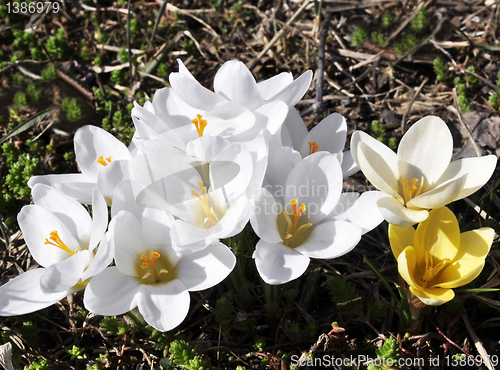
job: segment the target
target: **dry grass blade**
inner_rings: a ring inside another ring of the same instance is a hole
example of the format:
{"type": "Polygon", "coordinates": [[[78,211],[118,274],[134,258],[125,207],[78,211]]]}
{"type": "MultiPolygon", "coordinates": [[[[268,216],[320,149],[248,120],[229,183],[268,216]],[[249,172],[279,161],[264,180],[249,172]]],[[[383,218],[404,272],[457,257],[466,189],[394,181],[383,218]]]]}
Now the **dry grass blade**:
{"type": "Polygon", "coordinates": [[[480,354],[483,360],[483,362],[489,370],[495,370],[495,369],[490,359],[490,357],[484,347],[481,341],[477,336],[472,327],[470,323],[467,315],[465,311],[463,311],[461,315],[464,322],[470,335],[471,335],[473,341],[476,348],[480,354]]]}

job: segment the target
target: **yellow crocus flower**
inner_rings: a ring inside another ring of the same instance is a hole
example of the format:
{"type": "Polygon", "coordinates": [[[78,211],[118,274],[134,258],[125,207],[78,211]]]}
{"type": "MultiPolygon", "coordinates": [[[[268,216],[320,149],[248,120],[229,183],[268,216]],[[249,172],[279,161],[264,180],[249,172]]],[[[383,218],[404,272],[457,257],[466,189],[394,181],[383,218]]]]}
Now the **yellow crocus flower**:
{"type": "Polygon", "coordinates": [[[455,215],[446,207],[430,210],[428,218],[415,229],[411,226],[405,227],[390,225],[389,230],[389,237],[392,250],[397,260],[399,273],[408,284],[411,292],[425,304],[436,306],[441,305],[453,299],[455,294],[452,289],[468,284],[480,274],[484,266],[486,257],[493,241],[494,230],[486,227],[461,233],[455,215]]]}

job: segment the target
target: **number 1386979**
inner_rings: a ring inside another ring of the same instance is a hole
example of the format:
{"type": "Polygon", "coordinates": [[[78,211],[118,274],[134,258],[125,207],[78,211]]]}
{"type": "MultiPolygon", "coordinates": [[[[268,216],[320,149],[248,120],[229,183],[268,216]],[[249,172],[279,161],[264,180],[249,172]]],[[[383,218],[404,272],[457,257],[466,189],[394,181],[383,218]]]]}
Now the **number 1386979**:
{"type": "Polygon", "coordinates": [[[36,13],[50,13],[48,12],[58,13],[60,8],[58,2],[46,2],[40,1],[38,2],[33,2],[29,3],[25,2],[7,2],[6,6],[8,14],[15,13],[24,13],[22,14],[29,13],[31,14],[36,13]]]}

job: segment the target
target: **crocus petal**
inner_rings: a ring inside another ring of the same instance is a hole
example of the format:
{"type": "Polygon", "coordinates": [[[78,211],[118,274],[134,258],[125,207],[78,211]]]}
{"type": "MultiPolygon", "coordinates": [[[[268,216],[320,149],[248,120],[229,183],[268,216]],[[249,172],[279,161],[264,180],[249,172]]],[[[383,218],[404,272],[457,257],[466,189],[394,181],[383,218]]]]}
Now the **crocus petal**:
{"type": "Polygon", "coordinates": [[[122,274],[128,275],[133,277],[137,277],[137,272],[134,266],[138,266],[140,263],[140,256],[145,252],[145,248],[142,236],[142,228],[138,221],[132,214],[122,210],[114,219],[114,225],[110,224],[110,231],[112,234],[114,239],[113,243],[115,247],[115,258],[116,266],[122,274]]]}
{"type": "Polygon", "coordinates": [[[257,83],[257,88],[263,100],[266,101],[270,99],[270,98],[278,93],[288,85],[293,82],[293,77],[292,73],[288,72],[283,72],[263,81],[257,83]]]}
{"type": "Polygon", "coordinates": [[[78,283],[86,266],[90,260],[89,250],[84,250],[72,256],[65,260],[50,266],[46,269],[46,273],[40,278],[40,287],[45,294],[50,293],[66,291],[78,283]]]}
{"type": "Polygon", "coordinates": [[[66,291],[48,294],[44,294],[40,287],[40,277],[44,275],[47,270],[43,268],[38,268],[23,273],[0,287],[0,316],[10,316],[21,315],[37,311],[45,308],[57,302],[65,297],[70,293],[66,291]]]}
{"type": "Polygon", "coordinates": [[[455,288],[467,284],[476,278],[480,273],[484,266],[484,261],[490,249],[494,236],[494,230],[490,228],[482,228],[465,232],[460,235],[460,247],[455,258],[453,263],[442,271],[438,278],[437,284],[433,285],[436,287],[449,288],[455,288]]]}
{"type": "Polygon", "coordinates": [[[285,87],[279,92],[275,95],[266,101],[282,101],[289,106],[294,106],[304,95],[307,91],[311,83],[313,75],[312,71],[309,70],[305,72],[291,83],[285,87]]]}
{"type": "Polygon", "coordinates": [[[215,286],[227,277],[234,267],[236,262],[236,258],[229,248],[220,242],[216,242],[201,251],[193,253],[183,256],[177,265],[176,270],[178,274],[178,279],[184,284],[188,291],[200,291],[215,286]]]}
{"type": "Polygon", "coordinates": [[[415,250],[412,246],[408,246],[399,255],[397,259],[398,270],[402,278],[412,287],[419,289],[421,289],[420,285],[415,279],[418,273],[417,270],[417,259],[415,250]]]}
{"type": "Polygon", "coordinates": [[[108,208],[105,200],[102,194],[95,188],[93,192],[92,211],[92,231],[90,240],[89,245],[89,249],[91,252],[95,248],[102,238],[107,228],[108,224],[108,208]]]}
{"type": "Polygon", "coordinates": [[[377,205],[381,213],[385,220],[392,224],[400,226],[408,226],[424,221],[428,216],[428,210],[415,210],[405,207],[397,200],[390,196],[385,196],[387,197],[382,197],[377,201],[377,205]]]}
{"type": "Polygon", "coordinates": [[[87,125],[77,130],[74,137],[75,151],[76,161],[82,173],[94,176],[97,180],[97,174],[106,167],[98,162],[99,157],[107,158],[111,157],[111,161],[123,159],[129,160],[131,156],[126,146],[111,134],[104,130],[95,126],[87,125]]]}
{"type": "Polygon", "coordinates": [[[188,104],[193,107],[200,110],[200,114],[211,109],[216,104],[224,100],[222,97],[204,87],[195,80],[189,77],[187,77],[178,73],[171,73],[169,76],[169,81],[172,87],[180,98],[188,104]]]}
{"type": "Polygon", "coordinates": [[[80,245],[76,239],[61,221],[53,214],[41,207],[36,205],[29,205],[23,207],[18,215],[18,222],[27,245],[34,258],[41,266],[46,267],[69,258],[72,254],[53,245],[45,244],[46,239],[50,239],[50,232],[57,231],[59,237],[64,244],[73,252],[79,249],[80,245]]]}
{"type": "Polygon", "coordinates": [[[392,251],[397,260],[402,251],[403,252],[406,247],[410,246],[414,246],[414,242],[415,230],[412,226],[403,227],[395,225],[389,225],[389,238],[392,251]]]}
{"type": "Polygon", "coordinates": [[[341,165],[342,171],[343,173],[343,177],[346,178],[352,175],[360,170],[353,157],[351,151],[344,151],[343,154],[341,165]]]}
{"type": "Polygon", "coordinates": [[[257,244],[255,252],[253,254],[258,272],[263,280],[267,283],[273,285],[283,284],[299,277],[303,274],[309,265],[310,258],[280,243],[268,243],[261,239],[257,244]]]}
{"type": "Polygon", "coordinates": [[[420,271],[424,271],[425,267],[424,260],[424,252],[428,251],[433,256],[440,261],[446,258],[453,260],[457,254],[460,244],[460,231],[458,222],[453,212],[446,207],[443,207],[429,211],[429,217],[423,222],[418,225],[415,235],[414,247],[417,253],[417,259],[420,267],[420,271]]]}
{"type": "Polygon", "coordinates": [[[257,84],[253,76],[246,66],[240,61],[232,60],[223,64],[216,74],[214,80],[214,91],[228,100],[236,102],[245,106],[249,109],[252,110],[262,105],[262,101],[257,84]]]}
{"type": "Polygon", "coordinates": [[[140,205],[136,200],[136,198],[140,192],[144,190],[142,186],[138,182],[131,180],[127,180],[118,185],[113,196],[113,201],[111,207],[111,217],[115,217],[120,211],[126,211],[134,215],[136,219],[140,220],[145,207],[140,205]]]}
{"type": "Polygon", "coordinates": [[[167,331],[173,329],[181,323],[187,315],[189,308],[190,298],[189,293],[181,281],[176,279],[165,284],[146,285],[144,284],[140,286],[137,301],[139,310],[148,324],[161,331],[167,331]]]}
{"type": "Polygon", "coordinates": [[[317,152],[300,161],[292,170],[288,176],[286,183],[286,193],[284,205],[288,205],[292,199],[297,199],[299,203],[304,203],[308,208],[306,212],[310,221],[314,224],[320,221],[332,212],[340,196],[343,180],[341,168],[336,156],[327,152],[317,152]]]}
{"type": "Polygon", "coordinates": [[[98,175],[97,186],[100,192],[108,199],[112,199],[114,192],[119,184],[125,180],[129,179],[132,175],[131,161],[127,160],[116,160],[107,165],[105,169],[101,170],[98,175]]]}
{"type": "Polygon", "coordinates": [[[250,221],[253,229],[259,237],[269,243],[279,243],[283,240],[279,233],[277,225],[277,215],[283,212],[283,204],[277,203],[272,194],[266,189],[261,189],[251,206],[251,212],[250,221]]]}
{"type": "Polygon", "coordinates": [[[398,185],[398,174],[394,172],[396,168],[391,166],[378,152],[361,140],[357,146],[356,152],[352,151],[353,156],[356,160],[359,167],[368,180],[379,190],[396,198],[399,202],[403,203],[403,198],[397,193],[398,185]]]}
{"type": "Polygon", "coordinates": [[[283,146],[288,146],[293,148],[299,151],[308,132],[307,128],[303,120],[298,112],[295,108],[291,108],[288,113],[282,125],[278,131],[274,134],[279,143],[283,146]]]}
{"type": "Polygon", "coordinates": [[[419,180],[424,175],[424,182],[423,191],[425,192],[433,187],[436,182],[443,174],[450,163],[453,150],[453,140],[450,131],[445,123],[441,118],[434,116],[428,116],[421,119],[412,126],[404,135],[398,147],[397,155],[399,172],[403,179],[408,180],[415,178],[419,180]]]}
{"type": "Polygon", "coordinates": [[[421,300],[424,304],[432,306],[438,306],[450,301],[454,298],[455,294],[452,289],[438,288],[430,288],[423,290],[419,290],[415,288],[410,286],[410,291],[421,300]]]}
{"type": "Polygon", "coordinates": [[[177,235],[179,240],[180,246],[172,246],[180,253],[188,253],[200,250],[206,247],[213,242],[218,238],[211,236],[208,229],[200,228],[182,220],[175,220],[174,223],[175,231],[177,235]]]}
{"type": "Polygon", "coordinates": [[[462,177],[452,180],[418,196],[408,202],[407,206],[411,208],[416,207],[428,209],[442,207],[457,199],[467,179],[468,175],[463,175],[462,177]]]}
{"type": "Polygon", "coordinates": [[[79,244],[88,244],[91,236],[92,222],[90,216],[84,207],[77,201],[63,194],[57,190],[46,185],[38,184],[32,189],[32,196],[36,205],[55,215],[67,228],[73,236],[77,237],[79,244]]]}
{"type": "Polygon", "coordinates": [[[309,142],[315,142],[319,147],[319,151],[327,151],[331,153],[339,153],[344,149],[347,132],[347,127],[345,118],[341,115],[337,113],[333,113],[328,116],[318,123],[306,136],[300,150],[305,157],[310,151],[309,142]]]}
{"type": "Polygon", "coordinates": [[[114,247],[112,243],[112,237],[110,233],[106,233],[102,238],[96,253],[91,262],[89,266],[86,268],[81,277],[80,280],[83,281],[100,273],[107,267],[111,264],[114,256],[114,247]]]}
{"type": "Polygon", "coordinates": [[[27,184],[33,189],[36,184],[44,184],[52,187],[83,204],[91,204],[92,200],[92,191],[97,185],[95,177],[83,174],[84,173],[76,173],[72,174],[59,174],[36,176],[31,177],[27,184]]]}
{"type": "Polygon", "coordinates": [[[455,161],[450,164],[442,176],[440,177],[435,186],[438,187],[443,184],[461,177],[467,173],[466,180],[455,199],[462,199],[477,191],[480,188],[489,180],[497,164],[497,158],[494,154],[482,157],[474,158],[466,158],[455,161]]]}
{"type": "Polygon", "coordinates": [[[93,277],[85,289],[84,298],[84,306],[91,312],[101,315],[107,315],[107,316],[124,314],[137,306],[137,294],[139,287],[139,283],[137,279],[127,275],[122,274],[116,266],[107,268],[99,274],[93,277]]]}
{"type": "MultiPolygon", "coordinates": [[[[377,204],[378,200],[385,196],[384,193],[377,191],[369,191],[362,193],[360,197],[352,200],[352,203],[348,205],[344,211],[334,218],[347,221],[359,227],[363,235],[364,234],[372,230],[381,223],[384,219],[377,204]]],[[[336,207],[337,209],[338,203],[336,207]]]]}
{"type": "Polygon", "coordinates": [[[241,134],[251,129],[255,124],[256,119],[254,113],[243,105],[230,101],[225,101],[216,105],[202,117],[208,122],[203,133],[205,135],[221,136],[227,138],[241,134]]]}
{"type": "Polygon", "coordinates": [[[361,229],[357,226],[349,222],[341,221],[330,221],[315,226],[307,239],[298,247],[294,250],[312,258],[329,259],[341,256],[352,250],[358,243],[361,238],[361,229]]]}
{"type": "Polygon", "coordinates": [[[268,119],[265,126],[259,128],[257,133],[263,129],[267,129],[270,133],[274,135],[279,129],[282,125],[288,114],[289,108],[284,102],[278,101],[274,101],[265,104],[253,110],[253,111],[256,116],[257,121],[261,121],[264,122],[264,117],[268,119]]]}
{"type": "Polygon", "coordinates": [[[149,207],[144,210],[141,221],[144,246],[154,246],[156,245],[171,244],[168,242],[171,229],[173,227],[174,219],[170,212],[166,209],[149,208],[149,207]]]}
{"type": "Polygon", "coordinates": [[[266,172],[268,160],[268,145],[267,141],[263,135],[259,135],[259,136],[250,142],[241,143],[242,145],[250,154],[252,158],[253,166],[252,176],[249,187],[247,188],[246,193],[247,199],[251,200],[255,197],[262,185],[264,177],[266,172]]]}

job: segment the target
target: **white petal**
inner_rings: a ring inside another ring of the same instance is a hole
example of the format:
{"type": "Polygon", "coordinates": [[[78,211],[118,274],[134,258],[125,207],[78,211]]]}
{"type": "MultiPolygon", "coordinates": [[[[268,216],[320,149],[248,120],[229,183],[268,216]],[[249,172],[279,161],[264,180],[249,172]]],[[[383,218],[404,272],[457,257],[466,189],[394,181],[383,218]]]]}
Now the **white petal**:
{"type": "Polygon", "coordinates": [[[276,132],[275,136],[278,140],[279,143],[283,146],[288,146],[298,151],[300,150],[303,142],[308,133],[307,128],[303,120],[297,110],[293,108],[289,110],[288,114],[283,124],[280,129],[276,132]]]}
{"type": "Polygon", "coordinates": [[[137,306],[137,296],[139,285],[137,279],[121,273],[117,267],[108,267],[101,273],[93,277],[85,289],[84,298],[84,304],[87,310],[96,314],[110,316],[124,314],[137,306]]]}
{"type": "Polygon", "coordinates": [[[108,199],[112,199],[115,191],[118,185],[122,182],[131,178],[132,174],[131,161],[129,160],[117,160],[113,161],[99,172],[97,182],[97,186],[100,192],[108,199]]]}
{"type": "Polygon", "coordinates": [[[181,253],[185,252],[182,250],[189,248],[188,253],[200,250],[204,248],[216,240],[218,238],[213,238],[208,230],[203,228],[197,227],[187,222],[180,220],[175,220],[174,224],[177,235],[179,240],[180,246],[178,246],[176,250],[181,253]]]}
{"type": "Polygon", "coordinates": [[[141,285],[139,289],[138,300],[138,307],[145,320],[148,324],[161,331],[167,331],[172,329],[179,325],[185,318],[189,310],[190,297],[188,291],[181,281],[177,279],[165,284],[147,285],[141,285]]]}
{"type": "Polygon", "coordinates": [[[177,265],[178,278],[185,286],[190,291],[198,291],[210,288],[218,284],[227,277],[234,267],[236,262],[236,258],[229,248],[220,242],[216,242],[201,251],[183,256],[177,265]]]}
{"type": "Polygon", "coordinates": [[[462,176],[439,186],[416,197],[407,203],[407,207],[413,208],[415,207],[429,209],[442,207],[458,199],[459,194],[467,179],[468,175],[464,175],[462,176]]]}
{"type": "Polygon", "coordinates": [[[390,196],[380,198],[377,202],[377,204],[381,213],[385,220],[391,224],[404,227],[405,226],[410,226],[417,223],[424,221],[428,216],[428,210],[415,210],[405,207],[397,200],[390,196]]]}
{"type": "Polygon", "coordinates": [[[59,237],[64,244],[73,252],[79,249],[80,245],[75,237],[71,234],[63,223],[56,216],[37,205],[29,205],[23,207],[18,215],[18,222],[24,238],[29,249],[34,258],[41,266],[46,267],[69,258],[71,254],[54,245],[45,244],[46,239],[50,239],[50,232],[57,231],[59,237]]]}
{"type": "Polygon", "coordinates": [[[314,226],[311,234],[303,244],[295,248],[296,251],[305,255],[311,258],[329,259],[341,256],[352,250],[358,243],[361,238],[361,229],[357,226],[349,222],[341,221],[331,221],[314,226]]]}
{"type": "Polygon", "coordinates": [[[115,259],[116,265],[121,273],[124,274],[135,277],[137,274],[135,266],[140,265],[140,257],[145,251],[145,246],[143,241],[141,225],[140,225],[138,220],[130,213],[122,211],[113,219],[115,224],[110,224],[110,231],[114,239],[113,243],[115,250],[115,259]]]}
{"type": "Polygon", "coordinates": [[[219,70],[218,70],[214,79],[214,91],[219,95],[230,101],[236,102],[243,105],[249,109],[252,110],[262,105],[262,100],[255,80],[253,76],[246,66],[240,61],[232,60],[223,64],[219,70]]]}
{"type": "Polygon", "coordinates": [[[306,204],[306,212],[309,219],[313,224],[317,223],[329,214],[334,208],[340,196],[343,181],[341,167],[335,155],[327,152],[317,152],[300,161],[292,170],[289,175],[286,182],[286,194],[284,203],[287,208],[292,199],[297,199],[297,202],[306,204]]]}
{"type": "Polygon", "coordinates": [[[291,83],[285,87],[278,93],[272,97],[267,100],[270,101],[281,101],[285,102],[289,106],[294,106],[304,95],[307,91],[311,83],[313,75],[312,71],[308,70],[296,79],[291,83]]]}
{"type": "Polygon", "coordinates": [[[279,233],[277,223],[277,218],[284,210],[282,204],[277,203],[271,193],[265,189],[261,189],[251,206],[251,212],[250,221],[253,229],[259,237],[269,243],[278,243],[282,242],[282,238],[279,233]]]}
{"type": "Polygon", "coordinates": [[[210,110],[213,106],[222,101],[224,101],[224,99],[218,95],[204,87],[196,81],[191,78],[182,75],[178,73],[171,73],[169,76],[169,82],[176,93],[186,103],[195,108],[200,110],[199,114],[203,114],[206,111],[210,110]]]}
{"type": "Polygon", "coordinates": [[[270,98],[278,93],[291,83],[293,82],[293,77],[292,73],[288,72],[283,72],[263,81],[257,83],[257,87],[264,101],[269,100],[270,98]]]}
{"type": "Polygon", "coordinates": [[[248,200],[253,199],[261,187],[263,182],[264,177],[266,172],[268,160],[268,145],[267,141],[263,135],[259,135],[258,137],[250,142],[246,142],[241,144],[246,150],[248,150],[252,158],[253,167],[252,176],[249,186],[246,191],[246,195],[248,200]]]}
{"type": "MultiPolygon", "coordinates": [[[[380,154],[381,153],[374,150],[364,142],[359,142],[357,149],[357,163],[363,173],[370,182],[378,189],[390,195],[403,202],[402,197],[397,193],[398,185],[398,178],[399,176],[396,167],[391,167],[387,161],[380,154]]],[[[351,152],[354,157],[354,153],[351,149],[351,152]]]]}
{"type": "Polygon", "coordinates": [[[145,207],[138,204],[136,198],[140,192],[144,190],[142,186],[135,181],[131,180],[127,180],[118,185],[113,196],[113,201],[111,207],[111,217],[115,217],[120,211],[126,211],[134,215],[138,220],[141,219],[143,211],[145,207]]]}
{"type": "Polygon", "coordinates": [[[90,216],[86,209],[77,201],[63,194],[57,190],[46,185],[39,184],[39,185],[34,186],[32,193],[33,200],[36,205],[41,207],[53,214],[63,223],[73,236],[77,237],[79,244],[88,244],[90,240],[92,227],[92,221],[90,216]]]}
{"type": "Polygon", "coordinates": [[[345,145],[347,133],[347,127],[345,118],[341,115],[337,113],[333,113],[325,118],[313,128],[306,136],[300,150],[304,157],[310,153],[310,147],[309,142],[315,142],[319,147],[318,151],[327,151],[331,153],[338,153],[343,151],[345,145]]]}
{"type": "Polygon", "coordinates": [[[105,167],[97,161],[100,156],[107,158],[111,157],[111,161],[131,158],[129,151],[125,145],[111,134],[104,130],[95,126],[86,125],[80,128],[75,134],[74,138],[76,161],[82,173],[97,178],[97,174],[105,167]]]}
{"type": "Polygon", "coordinates": [[[356,225],[361,228],[363,234],[372,230],[380,224],[384,219],[377,204],[378,199],[385,197],[384,193],[377,191],[368,191],[361,194],[359,198],[354,200],[351,204],[346,207],[345,211],[338,215],[336,219],[347,221],[356,225]]]}
{"type": "Polygon", "coordinates": [[[174,222],[173,217],[169,211],[165,209],[148,208],[144,209],[141,222],[144,245],[146,246],[165,245],[171,245],[170,236],[170,232],[174,222]]]}
{"type": "Polygon", "coordinates": [[[49,294],[44,294],[41,289],[40,284],[40,278],[47,270],[43,268],[38,268],[23,273],[0,287],[0,316],[10,316],[21,315],[37,311],[45,308],[57,302],[69,294],[68,291],[49,294]]]}
{"type": "Polygon", "coordinates": [[[89,250],[92,251],[97,245],[102,238],[107,228],[108,224],[108,208],[105,200],[101,193],[95,188],[93,192],[92,211],[92,231],[90,240],[89,245],[89,250]]]}
{"type": "Polygon", "coordinates": [[[243,105],[236,102],[229,101],[225,101],[213,106],[211,110],[207,111],[203,118],[208,122],[204,130],[204,135],[218,135],[226,138],[230,138],[241,134],[252,129],[255,125],[256,119],[254,113],[243,105]]]}
{"type": "Polygon", "coordinates": [[[263,280],[267,283],[273,285],[283,284],[293,280],[301,276],[309,266],[310,258],[280,243],[268,243],[261,239],[257,244],[255,252],[253,254],[258,272],[263,280]]]}
{"type": "Polygon", "coordinates": [[[360,170],[360,169],[355,162],[353,157],[351,151],[344,151],[343,154],[341,165],[342,170],[343,174],[343,177],[346,178],[352,175],[360,170]]]}
{"type": "Polygon", "coordinates": [[[85,268],[89,262],[90,259],[89,250],[84,250],[72,256],[65,260],[50,266],[46,269],[46,273],[40,278],[40,285],[43,292],[47,294],[50,293],[66,291],[78,283],[82,275],[85,268]]]}
{"type": "Polygon", "coordinates": [[[32,176],[28,182],[28,184],[32,189],[37,184],[44,184],[52,187],[83,204],[91,204],[92,200],[92,190],[97,187],[97,178],[80,173],[76,173],[74,174],[58,174],[38,176],[32,176]]]}
{"type": "Polygon", "coordinates": [[[387,165],[387,166],[393,170],[395,178],[399,178],[399,174],[397,172],[397,157],[396,153],[387,146],[380,142],[380,141],[361,131],[355,131],[351,137],[351,144],[350,142],[351,153],[355,161],[359,166],[358,155],[358,147],[360,142],[362,142],[369,146],[372,150],[378,153],[378,154],[387,165]]]}
{"type": "Polygon", "coordinates": [[[257,118],[257,120],[261,119],[261,115],[267,118],[266,125],[259,128],[259,132],[265,127],[271,134],[275,134],[282,125],[288,114],[289,108],[286,104],[280,101],[275,101],[263,105],[257,108],[253,111],[257,118]]]}
{"type": "Polygon", "coordinates": [[[83,281],[100,273],[107,267],[110,265],[114,257],[114,248],[112,242],[112,235],[108,232],[103,236],[97,249],[97,251],[90,264],[87,268],[83,273],[80,279],[83,281]]]}
{"type": "Polygon", "coordinates": [[[466,158],[455,161],[450,164],[443,175],[439,179],[436,184],[436,188],[447,182],[461,177],[465,174],[467,174],[466,180],[456,199],[462,199],[470,195],[475,192],[485,184],[490,178],[497,164],[497,158],[494,154],[482,157],[474,158],[466,158]]]}
{"type": "Polygon", "coordinates": [[[427,116],[415,123],[404,135],[398,147],[397,155],[399,172],[404,180],[419,179],[424,175],[424,192],[433,187],[434,183],[438,180],[445,171],[450,162],[453,150],[453,140],[450,131],[445,123],[441,118],[434,116],[427,116]]]}

